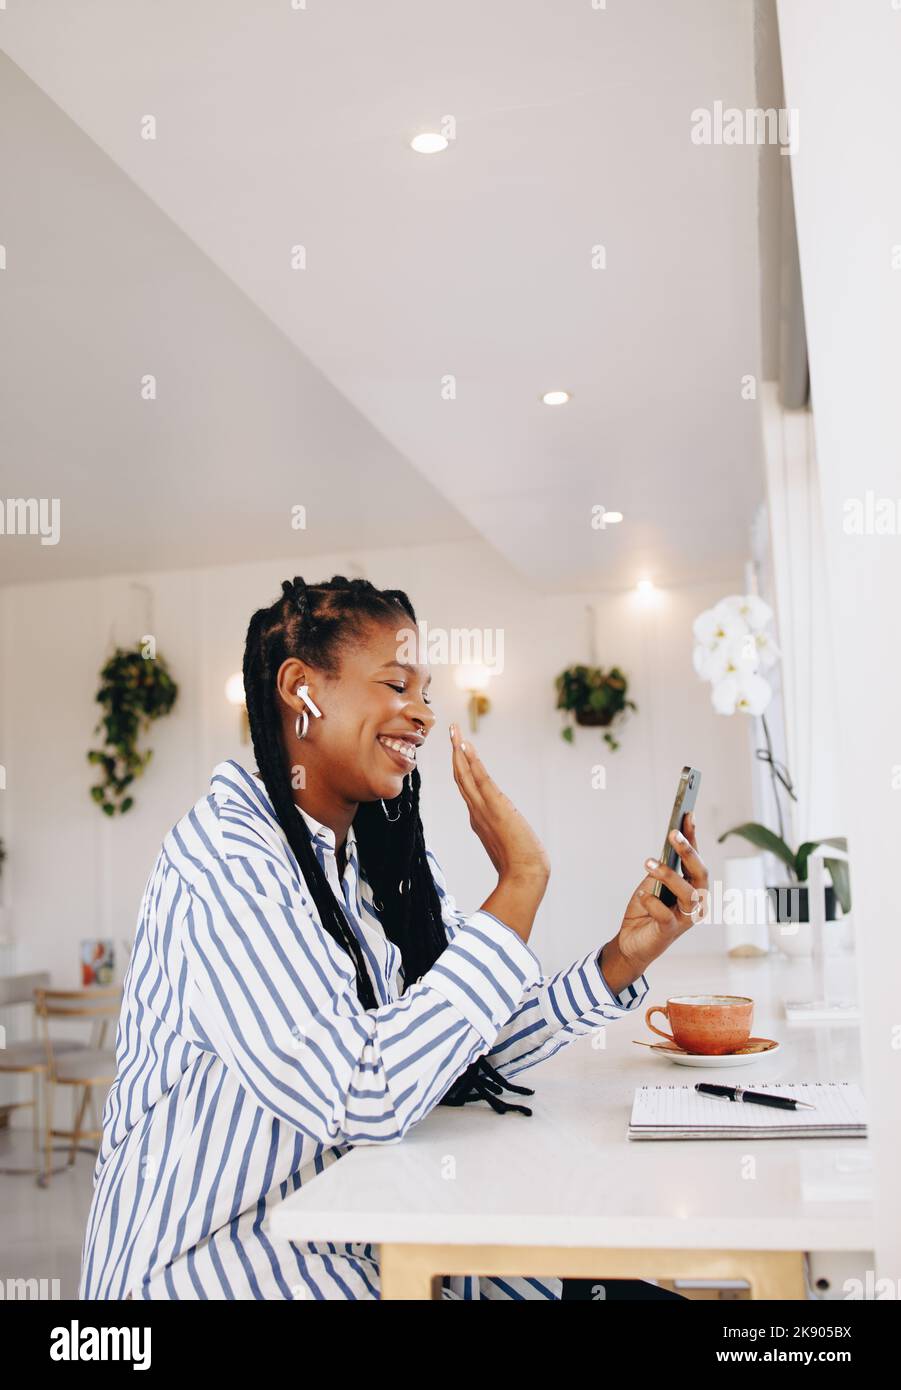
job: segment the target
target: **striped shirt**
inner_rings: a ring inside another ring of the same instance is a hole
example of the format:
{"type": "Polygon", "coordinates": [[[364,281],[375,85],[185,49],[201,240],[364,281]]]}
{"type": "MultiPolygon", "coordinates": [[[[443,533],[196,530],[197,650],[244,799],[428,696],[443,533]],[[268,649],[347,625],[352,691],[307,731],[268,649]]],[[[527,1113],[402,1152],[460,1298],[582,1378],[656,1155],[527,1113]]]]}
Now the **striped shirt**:
{"type": "MultiPolygon", "coordinates": [[[[208,794],[167,834],[143,895],[116,1037],[117,1075],[107,1097],[82,1258],[79,1299],[378,1299],[378,1249],[363,1243],[295,1243],[271,1237],[265,1219],[273,1207],[356,1145],[395,1143],[435,1107],[457,1077],[481,1054],[509,1079],[571,1042],[638,1007],[648,990],[645,976],[614,996],[599,970],[597,948],[562,972],[543,977],[536,954],[514,931],[484,909],[464,917],[450,897],[438,862],[428,850],[449,944],[431,968],[405,992],[399,949],[386,938],[358,860],[353,826],[347,833],[345,870],[339,879],[334,832],[302,811],[318,859],[360,943],[379,1006],[366,1011],[358,1000],[353,961],[325,930],[262,782],[231,760],[216,766],[208,794]]],[[[451,1299],[560,1298],[561,1280],[448,1276],[442,1296],[451,1299]]]]}

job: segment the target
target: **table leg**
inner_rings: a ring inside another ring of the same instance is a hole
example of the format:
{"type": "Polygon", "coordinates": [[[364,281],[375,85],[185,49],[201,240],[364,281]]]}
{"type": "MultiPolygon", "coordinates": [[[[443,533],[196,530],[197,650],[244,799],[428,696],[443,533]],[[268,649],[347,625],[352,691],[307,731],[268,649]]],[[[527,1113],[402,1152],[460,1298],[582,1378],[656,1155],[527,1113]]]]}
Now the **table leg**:
{"type": "Polygon", "coordinates": [[[382,1300],[432,1300],[438,1297],[438,1286],[444,1271],[442,1263],[444,1252],[442,1247],[384,1244],[380,1248],[380,1287],[382,1300]]]}

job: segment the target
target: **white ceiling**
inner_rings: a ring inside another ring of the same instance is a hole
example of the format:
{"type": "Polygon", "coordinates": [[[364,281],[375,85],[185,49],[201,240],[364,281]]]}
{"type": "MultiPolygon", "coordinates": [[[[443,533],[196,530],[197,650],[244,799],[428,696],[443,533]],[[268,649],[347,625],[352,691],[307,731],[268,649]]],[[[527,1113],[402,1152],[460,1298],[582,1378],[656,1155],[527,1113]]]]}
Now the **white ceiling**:
{"type": "Polygon", "coordinates": [[[1,577],[191,564],[272,554],[291,502],[306,503],[317,527],[284,538],[311,553],[336,547],[480,534],[544,590],[589,589],[631,582],[642,572],[673,583],[734,573],[761,488],[757,408],[740,397],[741,377],[760,371],[756,150],[691,144],[691,110],[714,103],[755,106],[753,0],[609,0],[608,10],[550,0],[391,0],[249,6],[236,0],[44,1],[3,13],[0,43],[40,92],[4,63],[3,182],[18,194],[3,229],[9,262],[3,285],[15,346],[7,460],[32,469],[4,468],[5,495],[42,495],[66,481],[78,534],[36,558],[30,538],[0,547],[1,577]],[[409,137],[452,115],[457,135],[446,154],[424,158],[409,151],[409,137]],[[159,363],[160,397],[152,405],[137,398],[136,379],[159,363]],[[622,527],[592,530],[592,505],[624,511],[622,527]],[[574,393],[566,408],[543,407],[539,393],[562,384],[574,393]],[[307,270],[290,269],[290,247],[306,247],[307,270]],[[591,269],[591,247],[606,246],[608,270],[591,269]],[[146,114],[157,119],[157,140],[139,137],[146,114]],[[456,400],[440,398],[444,375],[456,376],[456,400]]]}

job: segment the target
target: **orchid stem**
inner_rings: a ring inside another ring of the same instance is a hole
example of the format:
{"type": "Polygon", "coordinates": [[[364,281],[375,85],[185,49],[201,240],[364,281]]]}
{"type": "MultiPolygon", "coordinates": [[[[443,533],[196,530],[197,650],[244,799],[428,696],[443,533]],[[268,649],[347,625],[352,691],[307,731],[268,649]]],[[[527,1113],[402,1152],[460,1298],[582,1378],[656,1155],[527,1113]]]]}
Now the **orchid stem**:
{"type": "Polygon", "coordinates": [[[780,839],[785,840],[783,818],[779,796],[777,776],[774,763],[771,740],[765,715],[760,714],[766,745],[766,753],[758,749],[758,755],[768,762],[770,768],[780,839]]]}

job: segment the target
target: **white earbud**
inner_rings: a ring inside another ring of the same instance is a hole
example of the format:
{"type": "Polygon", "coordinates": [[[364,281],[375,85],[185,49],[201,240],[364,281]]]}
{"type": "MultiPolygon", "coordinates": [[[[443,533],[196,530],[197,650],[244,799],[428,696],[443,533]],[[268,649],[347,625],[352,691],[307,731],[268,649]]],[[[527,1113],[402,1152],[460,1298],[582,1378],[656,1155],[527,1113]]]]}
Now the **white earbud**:
{"type": "MultiPolygon", "coordinates": [[[[301,741],[306,737],[309,726],[309,715],[305,709],[302,713],[298,713],[295,720],[295,731],[297,739],[301,741]]],[[[310,696],[307,685],[297,686],[296,695],[304,702],[315,717],[321,717],[321,712],[310,696]]]]}
{"type": "Polygon", "coordinates": [[[314,716],[321,717],[321,712],[312,699],[309,694],[308,685],[303,685],[298,687],[296,693],[299,698],[302,699],[314,716]]]}

